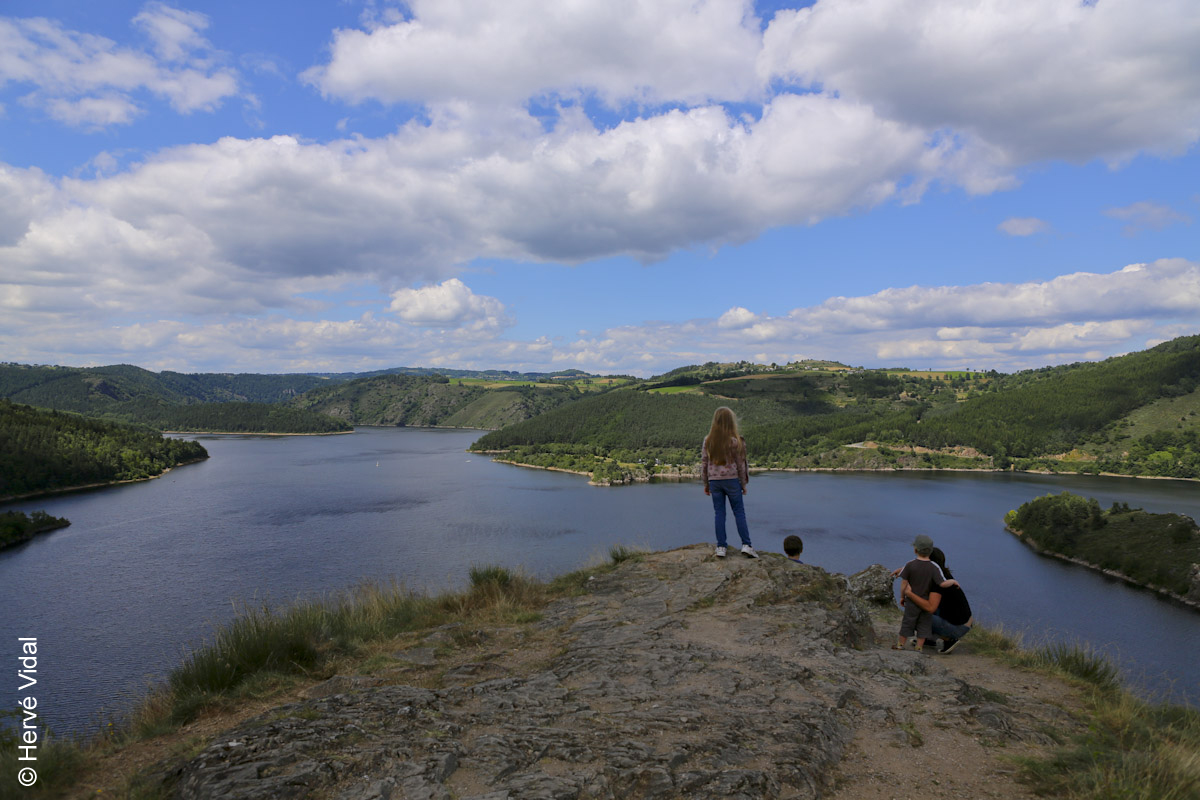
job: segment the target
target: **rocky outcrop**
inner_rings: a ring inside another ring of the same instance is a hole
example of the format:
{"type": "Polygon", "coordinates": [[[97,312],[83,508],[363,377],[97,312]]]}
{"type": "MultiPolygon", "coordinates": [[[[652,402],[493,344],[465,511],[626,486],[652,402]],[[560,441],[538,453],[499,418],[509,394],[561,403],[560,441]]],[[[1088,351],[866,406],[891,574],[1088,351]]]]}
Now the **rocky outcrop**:
{"type": "Polygon", "coordinates": [[[1193,564],[1191,570],[1189,577],[1189,590],[1186,597],[1191,602],[1200,604],[1200,564],[1193,564]]]}
{"type": "Polygon", "coordinates": [[[848,577],[848,586],[851,593],[857,597],[871,604],[892,606],[896,601],[894,589],[895,579],[887,568],[879,564],[875,564],[848,577]]]}
{"type": "Polygon", "coordinates": [[[773,556],[716,560],[706,544],[625,561],[616,571],[590,580],[584,595],[554,602],[537,622],[505,631],[442,630],[393,654],[395,668],[368,676],[339,676],[313,688],[305,701],[286,705],[227,732],[170,775],[175,796],[188,799],[325,797],[346,800],[557,798],[817,798],[830,793],[849,754],[863,738],[907,751],[944,730],[961,730],[973,742],[1012,743],[1039,739],[1059,709],[1028,700],[1013,705],[946,672],[939,657],[891,650],[877,642],[867,605],[847,590],[845,577],[773,556]]]}

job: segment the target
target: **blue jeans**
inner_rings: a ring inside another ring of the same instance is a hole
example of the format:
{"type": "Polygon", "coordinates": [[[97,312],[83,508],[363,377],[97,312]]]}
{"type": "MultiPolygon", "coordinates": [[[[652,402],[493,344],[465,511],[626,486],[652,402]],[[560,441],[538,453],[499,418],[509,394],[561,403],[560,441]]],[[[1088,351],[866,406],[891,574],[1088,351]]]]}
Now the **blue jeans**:
{"type": "Polygon", "coordinates": [[[727,497],[731,508],[732,508],[739,537],[744,545],[751,545],[745,514],[741,483],[736,479],[727,479],[723,480],[710,480],[709,484],[715,515],[715,532],[718,547],[726,547],[726,514],[725,501],[727,497]]]}
{"type": "Polygon", "coordinates": [[[938,638],[948,638],[959,639],[966,635],[971,629],[965,625],[958,625],[951,623],[934,613],[932,619],[933,635],[938,638]]]}

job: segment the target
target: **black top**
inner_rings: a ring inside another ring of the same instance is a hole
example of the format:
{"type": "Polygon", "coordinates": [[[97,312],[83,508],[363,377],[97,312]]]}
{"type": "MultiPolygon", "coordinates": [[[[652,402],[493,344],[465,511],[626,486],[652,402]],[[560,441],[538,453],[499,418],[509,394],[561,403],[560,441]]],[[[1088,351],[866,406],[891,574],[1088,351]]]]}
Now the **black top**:
{"type": "Polygon", "coordinates": [[[950,623],[957,625],[965,625],[972,615],[971,609],[964,593],[960,586],[936,587],[932,589],[942,595],[941,601],[935,613],[950,623]]]}

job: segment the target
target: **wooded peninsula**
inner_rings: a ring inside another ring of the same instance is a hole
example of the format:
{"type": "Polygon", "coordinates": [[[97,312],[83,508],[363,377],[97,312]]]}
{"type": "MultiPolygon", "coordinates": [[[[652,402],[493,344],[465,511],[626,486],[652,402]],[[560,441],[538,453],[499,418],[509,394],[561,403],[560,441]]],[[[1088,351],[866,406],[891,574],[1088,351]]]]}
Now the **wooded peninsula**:
{"type": "Polygon", "coordinates": [[[1081,564],[1137,585],[1157,591],[1200,609],[1200,531],[1195,520],[1185,515],[1169,513],[1151,513],[1116,501],[1109,509],[1101,509],[1097,500],[1063,492],[1037,498],[1008,513],[1005,518],[1006,527],[1028,545],[1040,553],[1081,564]]]}

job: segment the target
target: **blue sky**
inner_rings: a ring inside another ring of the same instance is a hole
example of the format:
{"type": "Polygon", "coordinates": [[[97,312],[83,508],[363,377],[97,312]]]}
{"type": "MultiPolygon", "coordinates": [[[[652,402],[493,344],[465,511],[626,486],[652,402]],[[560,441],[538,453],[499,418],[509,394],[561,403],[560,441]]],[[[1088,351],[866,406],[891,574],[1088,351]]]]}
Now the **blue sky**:
{"type": "Polygon", "coordinates": [[[815,3],[667,0],[328,2],[78,2],[9,0],[0,15],[0,361],[78,365],[122,363],[184,371],[344,371],[409,366],[651,374],[706,360],[829,358],[867,366],[1014,370],[1119,355],[1200,330],[1200,6],[1190,0],[1071,2],[1055,0],[819,0],[815,3]]]}

